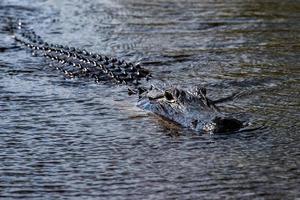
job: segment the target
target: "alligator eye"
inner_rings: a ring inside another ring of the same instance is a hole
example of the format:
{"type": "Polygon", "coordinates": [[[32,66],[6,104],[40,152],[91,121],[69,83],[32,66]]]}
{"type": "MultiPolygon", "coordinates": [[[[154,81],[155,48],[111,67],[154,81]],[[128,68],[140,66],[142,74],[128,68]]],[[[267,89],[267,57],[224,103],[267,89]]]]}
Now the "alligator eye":
{"type": "Polygon", "coordinates": [[[169,91],[165,91],[164,95],[166,99],[166,100],[171,101],[175,100],[173,96],[169,91]]]}

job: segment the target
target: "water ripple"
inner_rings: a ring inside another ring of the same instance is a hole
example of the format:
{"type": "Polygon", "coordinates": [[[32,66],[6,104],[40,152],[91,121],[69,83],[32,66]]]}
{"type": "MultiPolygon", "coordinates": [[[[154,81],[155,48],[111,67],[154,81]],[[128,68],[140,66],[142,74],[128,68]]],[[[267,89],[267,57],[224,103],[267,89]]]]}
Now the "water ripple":
{"type": "Polygon", "coordinates": [[[134,0],[72,1],[2,0],[0,6],[0,199],[24,198],[29,199],[180,199],[295,199],[300,197],[299,188],[299,126],[299,79],[299,56],[300,6],[298,1],[213,1],[171,0],[138,1],[134,0]],[[225,110],[243,116],[257,126],[264,126],[264,129],[228,135],[202,135],[177,126],[135,108],[136,99],[127,95],[125,88],[109,84],[97,84],[83,79],[67,79],[41,58],[31,56],[31,52],[18,47],[11,37],[7,24],[8,17],[21,18],[47,41],[82,48],[136,62],[151,70],[155,78],[165,80],[171,85],[182,85],[188,87],[201,84],[207,87],[209,96],[216,99],[240,91],[240,97],[221,106],[225,110]]]}

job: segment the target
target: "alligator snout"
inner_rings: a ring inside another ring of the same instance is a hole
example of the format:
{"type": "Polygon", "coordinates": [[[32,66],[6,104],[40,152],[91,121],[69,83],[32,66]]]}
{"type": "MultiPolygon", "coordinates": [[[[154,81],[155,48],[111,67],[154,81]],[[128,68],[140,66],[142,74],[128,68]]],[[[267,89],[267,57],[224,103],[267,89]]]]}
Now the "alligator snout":
{"type": "Polygon", "coordinates": [[[215,125],[215,127],[213,131],[215,133],[221,133],[232,132],[240,130],[243,126],[243,123],[240,121],[234,118],[233,118],[215,117],[212,121],[215,125]]]}

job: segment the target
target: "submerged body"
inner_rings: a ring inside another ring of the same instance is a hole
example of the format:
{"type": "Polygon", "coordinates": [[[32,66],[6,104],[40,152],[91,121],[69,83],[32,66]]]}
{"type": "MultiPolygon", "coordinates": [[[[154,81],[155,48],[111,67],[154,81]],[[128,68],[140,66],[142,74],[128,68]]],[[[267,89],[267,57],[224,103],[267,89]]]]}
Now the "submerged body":
{"type": "Polygon", "coordinates": [[[143,87],[140,81],[144,80],[148,82],[151,76],[150,72],[139,65],[135,65],[115,58],[111,58],[71,47],[59,45],[49,44],[43,41],[35,32],[27,29],[20,22],[17,27],[12,28],[13,35],[16,41],[26,47],[31,49],[34,55],[43,56],[53,61],[55,67],[69,77],[84,77],[93,78],[96,82],[107,81],[111,81],[117,84],[127,85],[131,94],[138,94],[138,101],[137,106],[156,115],[180,125],[200,132],[217,133],[233,132],[243,128],[243,123],[236,119],[223,114],[216,105],[216,101],[213,101],[206,97],[206,92],[205,88],[197,87],[190,91],[174,87],[161,89],[155,86],[148,88],[143,87]]]}

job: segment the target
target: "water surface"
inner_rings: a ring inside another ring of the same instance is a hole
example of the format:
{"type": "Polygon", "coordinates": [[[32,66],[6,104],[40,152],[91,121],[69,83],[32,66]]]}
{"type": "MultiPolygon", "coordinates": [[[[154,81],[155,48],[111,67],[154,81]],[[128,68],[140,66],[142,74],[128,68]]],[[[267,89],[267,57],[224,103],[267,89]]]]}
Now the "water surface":
{"type": "Polygon", "coordinates": [[[231,1],[155,0],[115,0],[91,1],[29,0],[25,1],[1,0],[0,6],[0,198],[52,199],[58,197],[64,199],[175,199],[224,199],[232,197],[246,199],[294,199],[300,196],[299,144],[300,112],[300,1],[258,1],[254,0],[244,1],[235,0],[231,1]],[[21,19],[47,41],[82,48],[134,62],[141,62],[143,66],[151,70],[155,79],[163,80],[171,84],[189,86],[200,84],[208,88],[210,97],[215,98],[244,90],[248,95],[222,106],[225,111],[244,113],[254,125],[263,125],[266,129],[226,136],[204,135],[171,125],[135,107],[136,98],[127,96],[126,87],[109,84],[96,84],[92,81],[79,79],[67,79],[42,58],[32,57],[30,51],[20,48],[8,34],[5,19],[8,15],[21,19]]]}

